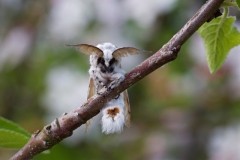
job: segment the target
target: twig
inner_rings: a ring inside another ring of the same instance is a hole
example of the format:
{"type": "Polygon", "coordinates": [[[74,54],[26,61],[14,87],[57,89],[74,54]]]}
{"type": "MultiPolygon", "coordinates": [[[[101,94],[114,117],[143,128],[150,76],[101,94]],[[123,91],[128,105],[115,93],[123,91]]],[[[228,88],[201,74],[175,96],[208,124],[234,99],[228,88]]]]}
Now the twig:
{"type": "Polygon", "coordinates": [[[89,99],[83,106],[79,107],[67,114],[62,115],[50,124],[46,125],[41,131],[34,133],[26,145],[15,154],[11,159],[14,160],[26,160],[30,159],[37,154],[41,152],[50,148],[65,138],[71,136],[73,131],[74,130],[99,113],[99,112],[105,103],[110,100],[123,91],[131,86],[135,83],[140,80],[153,71],[167,63],[176,59],[178,53],[180,48],[187,39],[205,22],[213,15],[220,6],[223,0],[210,0],[200,8],[200,9],[184,26],[178,33],[173,36],[171,40],[167,43],[158,51],[153,55],[140,64],[127,74],[125,80],[117,87],[110,91],[106,92],[100,96],[95,96],[89,99]]]}

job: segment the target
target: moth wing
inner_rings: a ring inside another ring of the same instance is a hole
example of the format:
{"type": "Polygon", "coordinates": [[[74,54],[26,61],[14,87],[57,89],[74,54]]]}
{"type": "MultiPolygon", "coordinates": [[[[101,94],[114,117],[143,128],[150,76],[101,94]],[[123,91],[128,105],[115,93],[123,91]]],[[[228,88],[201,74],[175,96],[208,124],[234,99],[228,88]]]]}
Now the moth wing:
{"type": "Polygon", "coordinates": [[[130,55],[134,55],[142,53],[153,53],[150,51],[146,51],[142,50],[132,47],[124,47],[116,49],[113,53],[112,52],[113,57],[119,59],[117,58],[124,57],[130,55]]]}
{"type": "Polygon", "coordinates": [[[139,54],[140,52],[140,50],[136,48],[130,47],[124,47],[116,49],[113,53],[112,52],[113,57],[118,58],[130,55],[139,54]]]}
{"type": "MultiPolygon", "coordinates": [[[[89,85],[87,99],[89,99],[93,96],[95,95],[95,87],[94,83],[93,78],[90,78],[89,81],[89,85]]],[[[90,120],[89,119],[86,123],[85,133],[86,131],[87,133],[88,128],[90,124],[90,120]]]]}
{"type": "Polygon", "coordinates": [[[130,120],[131,122],[130,117],[131,119],[130,115],[131,111],[130,108],[130,104],[127,90],[126,89],[123,93],[124,105],[124,110],[125,124],[127,127],[130,127],[130,120]]]}
{"type": "Polygon", "coordinates": [[[77,44],[73,45],[66,45],[68,46],[75,47],[81,52],[87,55],[95,54],[99,56],[100,57],[104,56],[103,55],[103,51],[97,47],[93,46],[94,45],[84,44],[77,44]]]}
{"type": "Polygon", "coordinates": [[[95,87],[94,82],[92,77],[91,79],[90,77],[89,82],[88,94],[87,99],[88,99],[95,95],[95,87]]]}

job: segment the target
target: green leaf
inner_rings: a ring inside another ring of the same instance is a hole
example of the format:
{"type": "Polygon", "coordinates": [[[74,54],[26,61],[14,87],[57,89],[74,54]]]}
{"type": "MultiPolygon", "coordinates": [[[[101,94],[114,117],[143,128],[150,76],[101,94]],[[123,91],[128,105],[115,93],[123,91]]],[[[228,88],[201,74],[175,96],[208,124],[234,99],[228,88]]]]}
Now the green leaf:
{"type": "Polygon", "coordinates": [[[236,0],[236,2],[239,8],[240,8],[240,0],[236,0]]]}
{"type": "Polygon", "coordinates": [[[30,133],[29,133],[24,129],[17,124],[13,122],[2,117],[0,117],[0,129],[3,129],[12,130],[16,132],[18,132],[25,135],[25,136],[30,137],[30,133]]]}
{"type": "Polygon", "coordinates": [[[0,147],[14,148],[18,148],[22,146],[26,143],[30,136],[30,134],[25,130],[21,127],[15,123],[6,119],[2,117],[0,117],[0,147]]]}
{"type": "Polygon", "coordinates": [[[203,39],[206,51],[208,65],[211,73],[215,72],[223,63],[227,56],[227,55],[232,48],[240,44],[240,34],[237,29],[233,25],[235,21],[235,17],[225,17],[221,16],[212,20],[211,22],[206,23],[200,27],[198,31],[203,39]]]}
{"type": "Polygon", "coordinates": [[[0,129],[0,147],[11,148],[19,148],[23,146],[28,140],[30,138],[25,135],[14,131],[4,129],[0,129]]]}

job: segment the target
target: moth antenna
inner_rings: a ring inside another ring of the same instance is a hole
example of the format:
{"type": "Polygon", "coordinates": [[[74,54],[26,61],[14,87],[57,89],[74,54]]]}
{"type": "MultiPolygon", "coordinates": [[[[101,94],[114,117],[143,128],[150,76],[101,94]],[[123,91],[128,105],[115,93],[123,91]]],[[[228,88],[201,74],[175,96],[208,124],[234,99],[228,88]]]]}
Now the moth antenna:
{"type": "Polygon", "coordinates": [[[92,45],[86,44],[77,44],[71,45],[67,44],[66,46],[75,47],[77,49],[81,52],[87,55],[91,55],[94,54],[100,57],[102,57],[104,53],[103,52],[102,50],[92,45]]]}
{"type": "Polygon", "coordinates": [[[138,49],[133,47],[124,47],[116,49],[113,53],[113,57],[116,58],[125,57],[123,56],[133,55],[141,53],[141,50],[138,49]]]}

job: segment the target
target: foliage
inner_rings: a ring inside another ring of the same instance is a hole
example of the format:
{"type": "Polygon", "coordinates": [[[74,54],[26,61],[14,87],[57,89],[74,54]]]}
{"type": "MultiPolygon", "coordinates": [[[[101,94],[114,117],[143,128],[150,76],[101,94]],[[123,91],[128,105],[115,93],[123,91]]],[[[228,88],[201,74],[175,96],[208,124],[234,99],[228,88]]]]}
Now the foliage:
{"type": "Polygon", "coordinates": [[[0,117],[0,147],[13,148],[19,148],[23,146],[27,141],[30,137],[30,134],[25,130],[17,124],[13,122],[2,117],[0,117]]]}
{"type": "MultiPolygon", "coordinates": [[[[203,39],[206,51],[208,65],[211,73],[215,72],[218,68],[219,69],[225,60],[230,50],[234,47],[240,44],[240,34],[238,30],[234,26],[234,22],[236,21],[235,17],[232,17],[228,16],[228,7],[224,7],[224,12],[222,16],[216,18],[211,21],[206,23],[200,27],[199,32],[201,36],[203,39]]],[[[239,4],[238,0],[237,3],[239,4]]]]}
{"type": "Polygon", "coordinates": [[[240,8],[240,0],[236,0],[236,2],[239,8],[240,8]]]}

